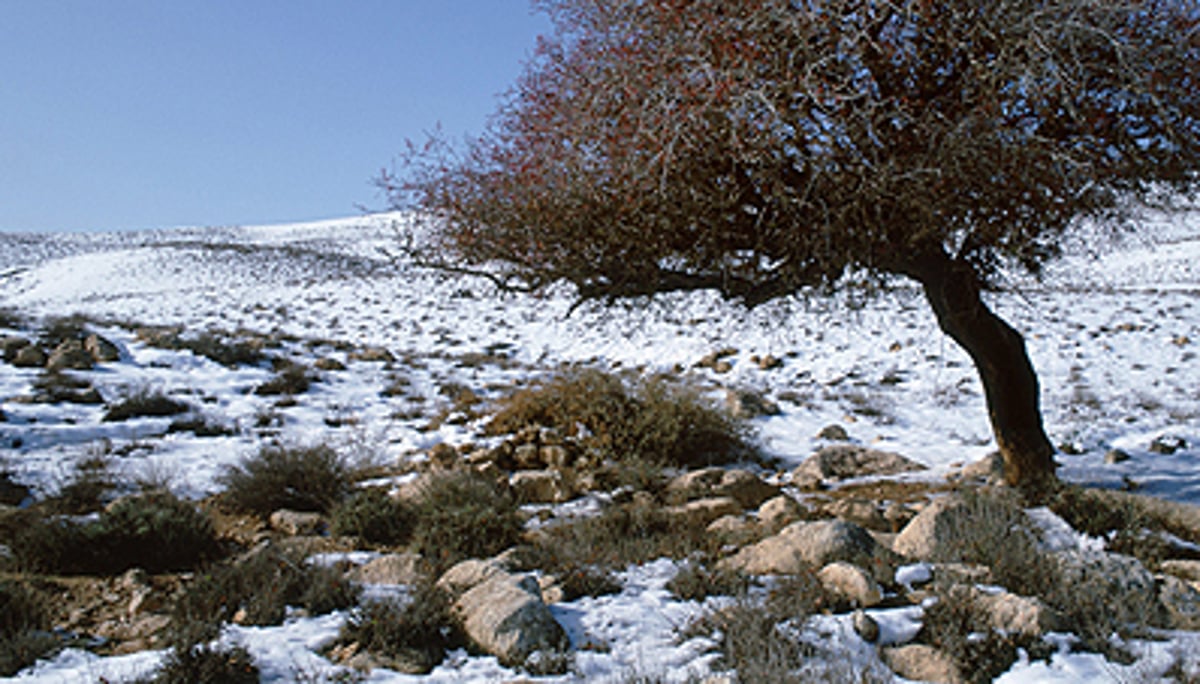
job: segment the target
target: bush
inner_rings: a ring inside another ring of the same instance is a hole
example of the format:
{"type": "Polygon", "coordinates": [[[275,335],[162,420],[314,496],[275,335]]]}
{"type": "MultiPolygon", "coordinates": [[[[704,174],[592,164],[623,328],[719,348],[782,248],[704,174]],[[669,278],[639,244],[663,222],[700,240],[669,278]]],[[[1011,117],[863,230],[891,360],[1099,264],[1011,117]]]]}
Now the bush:
{"type": "Polygon", "coordinates": [[[687,562],[665,586],[674,597],[680,600],[702,601],[711,596],[743,596],[750,587],[750,579],[744,575],[729,570],[712,569],[703,564],[695,562],[687,562]]]}
{"type": "Polygon", "coordinates": [[[939,649],[954,660],[967,682],[981,684],[992,681],[1011,667],[1018,657],[1018,638],[1012,635],[1003,635],[991,629],[986,620],[976,608],[970,590],[965,587],[957,586],[946,589],[937,596],[936,602],[925,608],[919,640],[939,649]]]}
{"type": "Polygon", "coordinates": [[[283,395],[290,396],[306,392],[310,387],[312,380],[308,368],[301,364],[291,361],[281,360],[276,363],[276,376],[255,388],[254,393],[261,396],[276,396],[283,395]]]}
{"type": "Polygon", "coordinates": [[[661,378],[645,380],[630,388],[618,377],[598,370],[578,369],[568,371],[544,382],[536,387],[519,391],[500,402],[499,409],[485,429],[492,435],[513,433],[529,426],[552,427],[574,438],[603,457],[618,460],[639,457],[675,466],[692,466],[731,462],[753,454],[745,425],[705,402],[695,388],[669,383],[661,378]]]}
{"type": "Polygon", "coordinates": [[[116,574],[135,566],[150,572],[163,572],[191,569],[218,556],[220,549],[211,520],[191,504],[162,491],[146,493],[118,500],[93,521],[79,522],[64,518],[28,515],[12,541],[12,551],[19,565],[26,570],[59,574],[116,574]]]}
{"type": "Polygon", "coordinates": [[[363,649],[387,663],[391,661],[426,674],[443,661],[448,650],[462,647],[466,643],[450,613],[450,600],[446,593],[431,583],[423,583],[415,587],[411,596],[404,602],[388,601],[372,601],[354,612],[340,632],[338,642],[344,644],[356,643],[363,649]]]}
{"type": "Polygon", "coordinates": [[[260,625],[277,625],[283,623],[288,605],[300,607],[312,615],[322,614],[356,605],[360,590],[334,568],[307,563],[301,553],[283,551],[269,546],[251,552],[237,562],[216,566],[197,576],[177,601],[172,612],[173,640],[177,645],[201,643],[216,638],[223,623],[230,621],[241,611],[241,624],[260,625]]]}
{"type": "Polygon", "coordinates": [[[119,422],[138,417],[165,417],[177,415],[188,412],[191,408],[188,404],[167,396],[160,391],[143,389],[135,392],[121,401],[109,406],[103,417],[103,422],[119,422]]]}
{"type": "Polygon", "coordinates": [[[46,655],[57,647],[57,640],[46,631],[51,624],[44,597],[35,590],[20,582],[9,580],[0,580],[0,676],[7,677],[34,663],[37,659],[46,655]]]}
{"type": "Polygon", "coordinates": [[[431,478],[413,503],[415,519],[411,546],[442,571],[465,559],[490,557],[518,543],[522,534],[524,521],[515,501],[504,488],[494,481],[473,472],[459,471],[437,475],[431,478]]]}
{"type": "Polygon", "coordinates": [[[341,536],[353,536],[369,543],[385,545],[398,545],[406,543],[411,537],[416,515],[409,506],[392,498],[383,489],[371,488],[357,492],[335,506],[331,514],[333,534],[341,536]]]}
{"type": "Polygon", "coordinates": [[[93,451],[89,456],[76,462],[70,475],[58,485],[57,489],[45,502],[45,507],[54,512],[67,515],[79,515],[99,510],[116,487],[116,483],[111,470],[111,459],[105,451],[93,451]]]}
{"type": "Polygon", "coordinates": [[[257,454],[242,460],[240,464],[228,466],[217,479],[226,489],[222,500],[236,509],[265,515],[280,509],[327,512],[350,493],[352,486],[352,471],[346,460],[330,447],[325,445],[291,448],[267,445],[261,448],[257,454]]]}
{"type": "Polygon", "coordinates": [[[178,330],[166,329],[139,331],[139,338],[151,346],[163,349],[178,350],[187,350],[198,356],[202,356],[227,367],[235,367],[241,365],[256,365],[265,359],[259,344],[241,340],[231,341],[216,333],[206,332],[194,336],[184,337],[180,335],[178,330]]]}

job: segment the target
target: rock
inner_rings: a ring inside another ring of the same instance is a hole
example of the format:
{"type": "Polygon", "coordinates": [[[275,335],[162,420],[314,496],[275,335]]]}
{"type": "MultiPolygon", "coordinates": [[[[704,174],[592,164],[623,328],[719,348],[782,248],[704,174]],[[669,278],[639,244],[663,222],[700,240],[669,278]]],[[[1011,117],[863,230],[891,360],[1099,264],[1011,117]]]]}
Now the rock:
{"type": "Polygon", "coordinates": [[[872,607],[883,601],[883,590],[875,580],[863,569],[853,564],[839,561],[826,565],[817,574],[817,578],[825,589],[836,597],[858,608],[872,607]]]}
{"type": "Polygon", "coordinates": [[[406,552],[388,554],[381,556],[351,570],[348,577],[357,582],[365,584],[410,585],[419,581],[422,577],[422,559],[420,555],[415,553],[406,552]]]}
{"type": "Polygon", "coordinates": [[[1164,626],[1169,629],[1195,631],[1200,629],[1200,591],[1190,583],[1172,575],[1167,575],[1160,578],[1158,590],[1159,600],[1166,623],[1164,626]]]}
{"type": "Polygon", "coordinates": [[[437,467],[443,469],[451,469],[460,460],[460,453],[451,445],[440,441],[428,450],[427,455],[431,463],[437,467]]]}
{"type": "Polygon", "coordinates": [[[338,359],[330,357],[323,357],[316,360],[312,365],[318,370],[329,372],[338,372],[347,370],[346,365],[338,359]]]}
{"type": "Polygon", "coordinates": [[[39,346],[30,344],[30,345],[23,347],[16,352],[11,361],[12,366],[27,368],[41,368],[45,366],[47,362],[47,355],[43,349],[39,346]]]}
{"type": "Polygon", "coordinates": [[[1165,560],[1160,565],[1160,570],[1164,573],[1192,582],[1200,582],[1200,560],[1165,560]]]}
{"type": "Polygon", "coordinates": [[[987,617],[987,624],[994,629],[1004,632],[1018,634],[1039,639],[1048,632],[1055,631],[1069,627],[1063,623],[1062,617],[1037,598],[1025,597],[1007,592],[989,593],[972,588],[973,600],[976,612],[987,617]]]}
{"type": "Polygon", "coordinates": [[[883,512],[883,517],[887,524],[888,531],[894,532],[898,532],[906,526],[917,514],[916,512],[903,503],[897,501],[893,501],[886,506],[883,512]]]}
{"type": "Polygon", "coordinates": [[[89,334],[83,342],[83,348],[95,363],[109,363],[119,361],[121,356],[119,347],[107,339],[97,334],[89,334]]]}
{"type": "Polygon", "coordinates": [[[569,647],[568,637],[542,600],[540,588],[532,575],[511,575],[501,573],[466,591],[454,603],[452,609],[467,636],[479,649],[498,658],[502,665],[513,667],[523,666],[539,652],[562,653],[569,647]]]}
{"type": "Polygon", "coordinates": [[[779,495],[765,501],[758,509],[756,515],[760,526],[765,530],[771,533],[775,533],[792,523],[801,520],[805,517],[805,510],[796,500],[786,495],[779,495]]]}
{"type": "Polygon", "coordinates": [[[852,616],[852,625],[856,633],[865,641],[869,643],[875,643],[879,640],[881,633],[880,626],[876,620],[861,610],[855,610],[852,616]]]}
{"type": "Polygon", "coordinates": [[[270,514],[268,521],[272,529],[293,536],[303,536],[320,534],[326,529],[326,522],[321,514],[313,512],[304,512],[281,509],[270,514]]]}
{"type": "Polygon", "coordinates": [[[953,480],[965,480],[988,484],[996,484],[1004,481],[1004,461],[1002,455],[997,451],[989,454],[976,462],[966,465],[949,478],[953,480]]]}
{"type": "Polygon", "coordinates": [[[764,356],[751,356],[750,360],[761,370],[767,371],[776,369],[783,366],[783,360],[769,354],[764,356]]]}
{"type": "Polygon", "coordinates": [[[846,442],[850,440],[849,434],[842,425],[832,424],[821,429],[816,436],[820,439],[831,441],[846,442]]]}
{"type": "Polygon", "coordinates": [[[743,509],[737,501],[730,497],[713,497],[693,501],[683,504],[666,508],[664,512],[669,516],[695,523],[706,525],[722,517],[740,514],[743,509]]]}
{"type": "Polygon", "coordinates": [[[755,539],[758,534],[758,526],[741,515],[724,515],[710,523],[706,529],[707,533],[718,539],[721,543],[741,546],[755,539]]]}
{"type": "Polygon", "coordinates": [[[989,519],[988,517],[1002,515],[987,504],[974,505],[959,495],[951,495],[937,499],[927,506],[897,535],[893,548],[896,552],[911,559],[933,561],[961,561],[965,552],[976,543],[976,531],[982,526],[990,527],[1001,524],[1009,524],[1002,520],[989,519]]]}
{"type": "Polygon", "coordinates": [[[726,408],[733,417],[740,419],[751,419],[763,416],[779,415],[781,411],[779,406],[766,398],[760,393],[754,391],[729,389],[726,393],[726,408]]]}
{"type": "Polygon", "coordinates": [[[32,346],[31,342],[23,337],[15,336],[4,336],[0,338],[0,351],[5,362],[13,363],[22,349],[32,346]]]}
{"type": "Polygon", "coordinates": [[[909,644],[884,649],[882,654],[884,662],[897,674],[905,679],[940,684],[962,684],[966,681],[951,657],[936,648],[923,644],[909,644]]]}
{"type": "Polygon", "coordinates": [[[509,575],[502,565],[493,560],[468,559],[460,562],[449,569],[437,580],[436,586],[455,597],[492,578],[501,575],[509,575]]]}
{"type": "Polygon", "coordinates": [[[687,473],[673,480],[667,485],[664,496],[668,502],[679,503],[700,498],[729,497],[734,499],[744,508],[756,508],[766,500],[779,495],[780,489],[763,481],[756,475],[748,471],[739,469],[726,470],[721,468],[711,467],[687,473]]]}
{"type": "Polygon", "coordinates": [[[544,465],[541,459],[539,447],[535,444],[531,443],[522,444],[514,448],[512,454],[517,469],[528,470],[536,470],[541,469],[544,465]]]}
{"type": "Polygon", "coordinates": [[[855,498],[846,498],[833,501],[821,507],[821,511],[832,517],[849,521],[869,529],[880,531],[891,531],[891,525],[880,510],[877,504],[873,501],[855,498]]]}
{"type": "Polygon", "coordinates": [[[13,481],[9,473],[0,471],[0,505],[18,506],[30,496],[31,490],[26,486],[13,481]]]}
{"type": "Polygon", "coordinates": [[[91,354],[85,351],[82,342],[75,340],[69,340],[62,343],[52,351],[46,362],[46,369],[52,372],[66,370],[91,370],[94,366],[95,362],[91,354]]]}
{"type": "Polygon", "coordinates": [[[847,444],[839,444],[823,447],[794,470],[792,474],[793,479],[841,480],[872,475],[889,475],[922,470],[926,468],[898,454],[847,444]]]}
{"type": "Polygon", "coordinates": [[[570,500],[573,496],[572,490],[562,473],[556,470],[521,470],[513,473],[509,478],[509,484],[512,492],[519,503],[560,503],[570,500]]]}
{"type": "Polygon", "coordinates": [[[741,550],[733,556],[724,559],[718,564],[725,569],[758,575],[773,574],[796,574],[837,561],[845,561],[870,569],[871,575],[881,582],[889,582],[894,573],[895,557],[888,550],[880,546],[866,530],[852,523],[839,520],[823,520],[812,522],[797,522],[786,527],[777,534],[741,550]]]}
{"type": "Polygon", "coordinates": [[[1131,455],[1120,449],[1111,449],[1104,455],[1104,463],[1112,465],[1125,462],[1131,459],[1131,455]]]}
{"type": "Polygon", "coordinates": [[[1186,441],[1180,437],[1172,435],[1162,435],[1154,439],[1149,446],[1149,452],[1162,455],[1171,455],[1182,449],[1186,449],[1188,445],[1186,441]]]}

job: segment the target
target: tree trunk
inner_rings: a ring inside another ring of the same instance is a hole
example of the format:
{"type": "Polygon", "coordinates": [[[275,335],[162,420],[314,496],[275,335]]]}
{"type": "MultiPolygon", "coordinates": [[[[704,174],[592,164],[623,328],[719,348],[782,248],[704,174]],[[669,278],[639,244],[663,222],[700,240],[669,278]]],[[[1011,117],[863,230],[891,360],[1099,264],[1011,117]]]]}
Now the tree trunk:
{"type": "Polygon", "coordinates": [[[1027,353],[1022,335],[993,313],[982,301],[980,281],[971,265],[953,260],[941,247],[924,251],[898,270],[920,282],[942,330],[960,345],[971,357],[982,381],[991,425],[1004,461],[1005,477],[1008,483],[1034,495],[1053,489],[1056,484],[1054,450],[1045,433],[1041,417],[1038,380],[1027,353]]]}

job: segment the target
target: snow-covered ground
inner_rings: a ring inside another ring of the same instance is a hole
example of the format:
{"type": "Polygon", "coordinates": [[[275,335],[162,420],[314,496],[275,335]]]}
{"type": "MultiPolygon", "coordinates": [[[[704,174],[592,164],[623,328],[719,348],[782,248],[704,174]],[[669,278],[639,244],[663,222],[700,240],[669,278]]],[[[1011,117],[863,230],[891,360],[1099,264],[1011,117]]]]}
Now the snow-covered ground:
{"type": "MultiPolygon", "coordinates": [[[[472,424],[422,428],[447,400],[441,388],[460,383],[487,397],[565,361],[654,370],[682,368],[716,387],[750,387],[766,392],[784,411],[756,422],[764,448],[787,468],[813,453],[821,427],[840,422],[855,439],[925,462],[932,478],[994,450],[978,380],[966,355],[941,333],[917,289],[903,285],[878,297],[778,301],[748,312],[704,292],[574,310],[567,289],[532,296],[500,294],[485,280],[431,273],[389,256],[404,216],[382,215],[313,224],[80,235],[0,235],[0,306],[32,318],[83,314],[122,349],[123,360],[85,373],[107,400],[150,389],[181,396],[212,420],[233,428],[232,436],[200,439],[186,433],[162,436],[169,419],[144,418],[120,423],[101,423],[102,407],[28,404],[10,400],[29,393],[38,371],[0,364],[0,451],[20,482],[51,490],[101,440],[142,448],[118,450],[114,466],[132,477],[167,477],[178,492],[198,497],[214,489],[219,469],[258,448],[252,426],[271,416],[287,441],[329,442],[376,459],[400,458],[443,441],[457,443],[476,438],[472,424]],[[247,392],[273,375],[267,367],[228,368],[189,353],[148,347],[133,334],[137,325],[184,325],[189,331],[220,330],[281,334],[281,353],[309,363],[324,356],[347,363],[345,372],[327,373],[292,408],[274,409],[272,399],[247,392]],[[400,361],[393,366],[347,359],[346,345],[386,347],[400,361]],[[706,353],[736,348],[728,374],[691,369],[706,353]],[[750,358],[779,356],[783,367],[762,371],[750,358]],[[398,382],[406,391],[388,398],[379,392],[398,382]]],[[[1060,474],[1067,480],[1115,486],[1133,480],[1145,494],[1200,504],[1200,216],[1187,214],[1151,223],[1137,241],[1093,259],[1079,249],[1054,265],[1041,283],[1015,277],[992,301],[1000,315],[1024,333],[1039,376],[1047,431],[1063,449],[1060,474]],[[1188,446],[1166,456],[1149,449],[1157,437],[1181,438],[1188,446]],[[1104,455],[1116,447],[1133,457],[1121,464],[1106,465],[1104,455]]],[[[611,648],[605,653],[583,653],[577,665],[590,681],[620,681],[635,673],[705,673],[708,660],[703,643],[677,642],[675,629],[704,607],[670,600],[662,587],[673,569],[664,562],[630,570],[624,593],[556,606],[556,614],[575,639],[603,638],[611,648]]],[[[335,634],[341,615],[267,628],[234,628],[227,634],[257,655],[269,681],[289,681],[330,667],[310,649],[335,634]]],[[[152,668],[156,654],[102,659],[72,650],[22,676],[22,681],[94,681],[152,668]]],[[[1049,663],[1017,664],[1004,682],[1129,680],[1129,671],[1095,656],[1064,654],[1049,663]]],[[[461,656],[424,679],[379,672],[367,681],[489,682],[517,677],[490,659],[461,656]]],[[[1179,641],[1149,646],[1160,661],[1179,641]]],[[[862,646],[843,636],[848,653],[862,646]]],[[[829,633],[853,632],[833,623],[829,633]]]]}

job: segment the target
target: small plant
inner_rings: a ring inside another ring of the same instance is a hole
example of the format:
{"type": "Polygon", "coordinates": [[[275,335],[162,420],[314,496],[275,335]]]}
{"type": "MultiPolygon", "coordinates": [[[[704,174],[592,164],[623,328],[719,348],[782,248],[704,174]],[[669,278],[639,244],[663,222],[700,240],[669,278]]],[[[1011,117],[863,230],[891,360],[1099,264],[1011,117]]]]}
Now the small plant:
{"type": "Polygon", "coordinates": [[[251,552],[236,562],[216,566],[199,575],[176,602],[172,612],[174,630],[173,641],[177,644],[193,644],[211,640],[219,634],[221,624],[233,620],[236,614],[241,624],[260,625],[282,624],[288,606],[301,607],[314,616],[356,605],[360,591],[334,568],[307,563],[302,554],[284,551],[268,546],[251,552]]]}
{"type": "MultiPolygon", "coordinates": [[[[715,665],[721,669],[728,669],[737,671],[739,682],[777,682],[781,684],[800,684],[805,681],[797,672],[806,659],[813,654],[813,649],[803,644],[782,628],[779,618],[763,609],[763,605],[744,597],[732,605],[705,617],[706,626],[713,630],[721,656],[715,665]]],[[[800,619],[806,616],[795,616],[800,619]]]]}
{"type": "Polygon", "coordinates": [[[87,336],[86,329],[89,321],[82,313],[68,316],[53,317],[47,320],[40,331],[39,341],[42,346],[53,349],[66,341],[81,341],[87,336]]]}
{"type": "Polygon", "coordinates": [[[0,581],[0,676],[7,677],[32,664],[55,649],[58,644],[57,639],[47,631],[50,626],[50,620],[45,598],[35,590],[23,583],[6,579],[0,581]]]}
{"type": "Polygon", "coordinates": [[[255,455],[245,458],[238,464],[226,467],[217,480],[226,488],[222,500],[235,509],[265,515],[280,509],[326,512],[348,495],[352,488],[352,470],[346,460],[329,446],[294,447],[272,446],[261,447],[255,455]]]}
{"type": "Polygon", "coordinates": [[[433,476],[413,503],[415,520],[411,546],[428,559],[439,569],[446,569],[464,559],[490,557],[514,545],[520,540],[524,521],[512,496],[495,481],[472,472],[456,471],[433,476]]]}
{"type": "Polygon", "coordinates": [[[450,613],[450,601],[446,593],[431,583],[420,583],[405,602],[389,601],[372,601],[355,611],[341,630],[338,642],[344,644],[357,643],[360,647],[387,663],[399,665],[401,669],[418,673],[427,673],[443,661],[448,650],[463,646],[465,641],[450,613]]]}
{"type": "Polygon", "coordinates": [[[1024,649],[1033,658],[1048,658],[1054,649],[1031,637],[1013,633],[1002,633],[991,628],[986,615],[982,614],[975,604],[971,590],[960,585],[942,591],[935,602],[925,609],[920,640],[937,648],[954,660],[968,682],[975,684],[990,682],[1011,668],[1018,658],[1018,649],[1024,649]]]}
{"type": "Polygon", "coordinates": [[[638,457],[676,466],[694,466],[735,461],[753,454],[745,425],[707,403],[696,389],[668,382],[661,378],[643,380],[631,389],[620,377],[597,370],[578,369],[565,372],[533,388],[518,391],[500,402],[499,409],[486,428],[488,434],[508,434],[533,425],[555,428],[606,458],[621,460],[638,457]]]}
{"type": "Polygon", "coordinates": [[[249,652],[240,646],[228,647],[195,644],[177,646],[171,649],[164,661],[149,678],[138,680],[133,684],[257,684],[260,680],[260,671],[249,652]]]}
{"type": "Polygon", "coordinates": [[[306,392],[310,387],[312,380],[309,369],[302,364],[286,360],[276,360],[276,376],[255,388],[254,393],[261,396],[292,396],[306,392]]]}
{"type": "Polygon", "coordinates": [[[103,418],[104,422],[119,422],[138,417],[164,417],[173,416],[188,412],[192,408],[186,403],[172,398],[158,390],[151,390],[142,388],[116,403],[109,406],[103,418]]]}
{"type": "Polygon", "coordinates": [[[384,545],[397,545],[406,543],[411,536],[416,516],[409,506],[391,497],[381,488],[370,488],[355,493],[335,506],[331,514],[332,522],[332,532],[336,535],[357,537],[365,542],[384,545]]]}
{"type": "Polygon", "coordinates": [[[112,461],[108,451],[109,445],[105,442],[103,446],[93,448],[88,455],[75,463],[72,470],[47,500],[44,505],[52,512],[68,515],[79,515],[99,510],[116,487],[116,481],[111,471],[112,461]]]}
{"type": "Polygon", "coordinates": [[[687,562],[667,584],[666,587],[676,599],[702,601],[711,596],[735,596],[744,595],[749,588],[750,582],[748,577],[732,571],[711,568],[698,562],[687,562]]]}
{"type": "Polygon", "coordinates": [[[237,433],[234,429],[199,413],[173,420],[166,431],[169,433],[190,432],[197,437],[214,437],[231,436],[237,433]]]}

